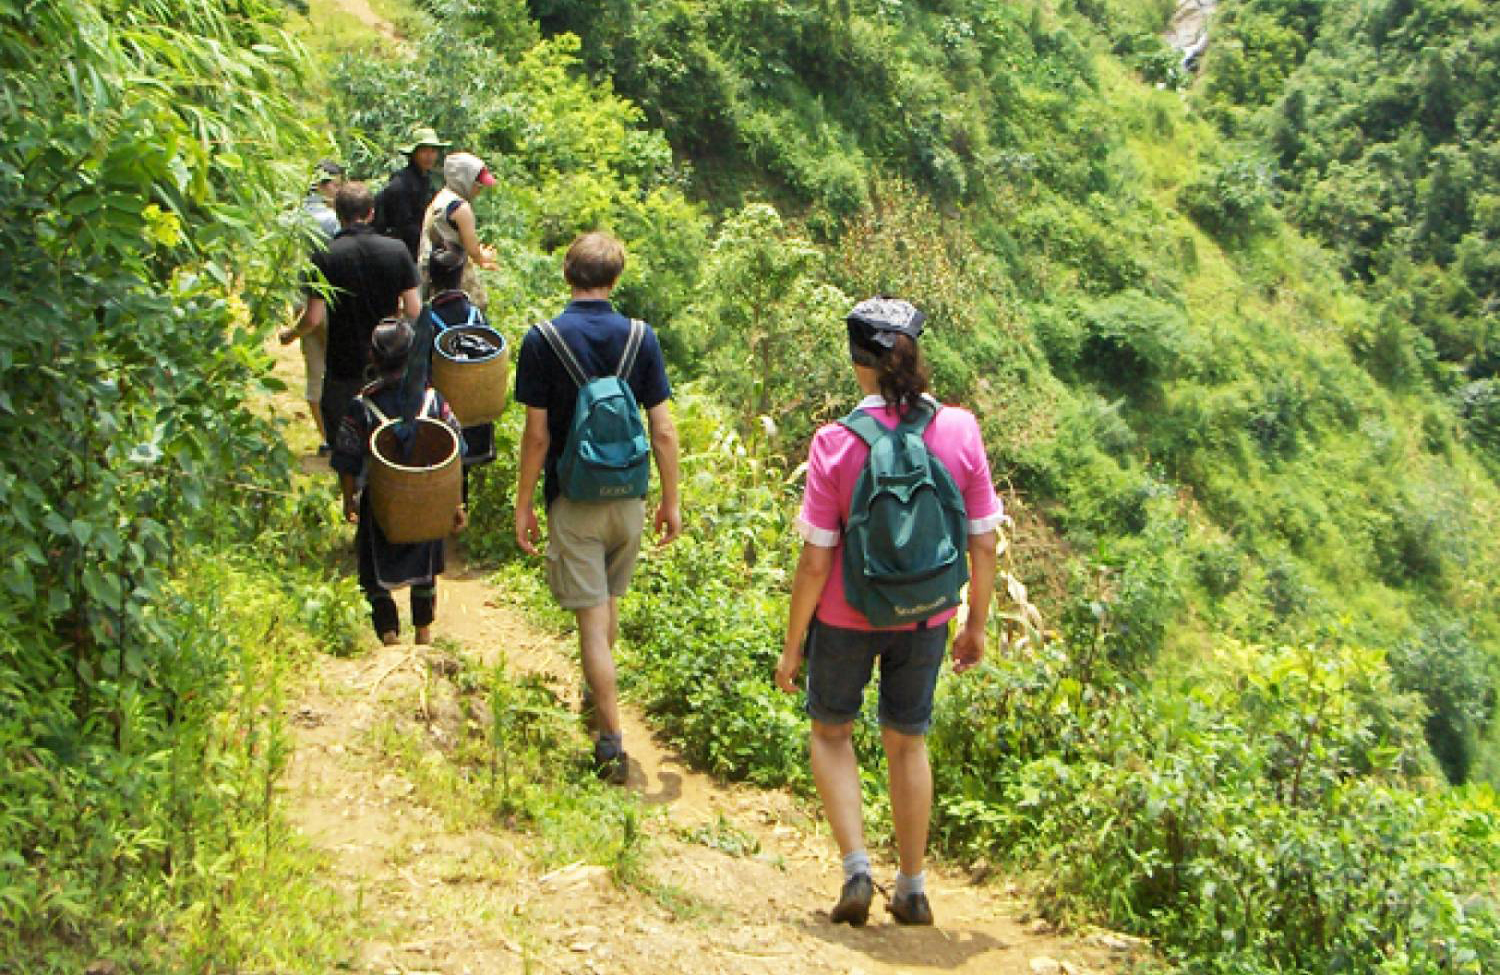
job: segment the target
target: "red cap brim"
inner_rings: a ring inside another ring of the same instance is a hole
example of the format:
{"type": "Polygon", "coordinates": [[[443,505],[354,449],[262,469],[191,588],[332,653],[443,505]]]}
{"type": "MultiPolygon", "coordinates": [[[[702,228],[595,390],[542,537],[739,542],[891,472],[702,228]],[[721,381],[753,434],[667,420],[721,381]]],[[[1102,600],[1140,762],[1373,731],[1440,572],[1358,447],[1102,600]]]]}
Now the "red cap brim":
{"type": "Polygon", "coordinates": [[[486,187],[494,185],[496,181],[494,177],[486,167],[481,170],[476,180],[478,184],[486,187]]]}

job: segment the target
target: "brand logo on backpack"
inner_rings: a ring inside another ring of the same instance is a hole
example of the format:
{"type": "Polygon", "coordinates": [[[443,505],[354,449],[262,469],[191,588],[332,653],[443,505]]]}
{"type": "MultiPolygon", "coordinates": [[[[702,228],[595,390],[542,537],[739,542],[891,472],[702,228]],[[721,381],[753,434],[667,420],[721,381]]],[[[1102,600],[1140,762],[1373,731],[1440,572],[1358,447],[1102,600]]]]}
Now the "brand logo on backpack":
{"type": "Polygon", "coordinates": [[[959,604],[961,587],[968,581],[967,550],[967,517],[964,501],[949,471],[927,448],[922,435],[935,413],[927,404],[913,409],[891,430],[859,408],[840,422],[864,441],[871,450],[853,492],[843,555],[845,599],[876,627],[896,626],[920,621],[959,604]]]}
{"type": "Polygon", "coordinates": [[[562,495],[573,501],[599,501],[646,496],[649,480],[649,446],[637,401],[627,381],[643,339],[645,325],[638,320],[631,320],[631,330],[616,374],[590,378],[550,321],[536,325],[578,387],[572,424],[557,465],[562,495]]]}

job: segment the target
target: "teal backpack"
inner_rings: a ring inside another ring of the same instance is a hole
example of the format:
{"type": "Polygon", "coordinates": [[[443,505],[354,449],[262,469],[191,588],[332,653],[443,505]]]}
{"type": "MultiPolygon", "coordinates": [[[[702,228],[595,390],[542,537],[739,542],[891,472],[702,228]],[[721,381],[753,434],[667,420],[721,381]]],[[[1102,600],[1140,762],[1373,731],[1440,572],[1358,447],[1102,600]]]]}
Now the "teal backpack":
{"type": "Polygon", "coordinates": [[[616,374],[589,378],[550,320],[536,325],[579,388],[571,427],[557,465],[561,494],[569,500],[591,502],[644,497],[648,490],[650,448],[636,399],[627,382],[643,340],[645,326],[640,320],[631,320],[631,330],[616,374]]]}
{"type": "Polygon", "coordinates": [[[844,536],[844,590],[847,601],[876,627],[891,627],[922,621],[959,604],[961,587],[968,581],[966,505],[949,471],[924,443],[923,434],[936,409],[925,403],[908,411],[896,427],[889,429],[860,408],[840,422],[869,445],[869,456],[854,489],[844,536]]]}

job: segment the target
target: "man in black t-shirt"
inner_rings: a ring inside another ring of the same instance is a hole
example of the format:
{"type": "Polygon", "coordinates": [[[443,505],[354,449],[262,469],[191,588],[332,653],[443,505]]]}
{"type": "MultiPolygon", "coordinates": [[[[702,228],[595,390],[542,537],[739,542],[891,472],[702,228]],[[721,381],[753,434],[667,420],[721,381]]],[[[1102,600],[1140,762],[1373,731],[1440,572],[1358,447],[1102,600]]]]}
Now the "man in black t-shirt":
{"type": "Polygon", "coordinates": [[[327,282],[326,298],[317,286],[316,276],[308,276],[307,299],[299,324],[282,338],[286,342],[327,322],[326,371],[321,406],[323,416],[334,422],[345,414],[349,403],[365,383],[371,337],[380,319],[397,314],[414,319],[421,309],[417,268],[401,242],[376,234],[370,224],[374,208],[373,197],[365,184],[354,182],[341,187],[335,199],[335,210],[342,228],[324,251],[312,257],[312,263],[327,282]]]}
{"type": "MultiPolygon", "coordinates": [[[[527,406],[515,505],[517,542],[524,551],[537,556],[542,538],[534,506],[535,486],[545,467],[544,496],[548,511],[547,581],[559,605],[576,613],[584,674],[593,703],[598,734],[594,752],[596,772],[608,781],[623,785],[629,774],[622,740],[612,650],[618,627],[618,599],[627,591],[644,528],[644,502],[640,497],[588,502],[561,497],[557,468],[574,416],[578,386],[541,332],[533,327],[523,340],[517,362],[516,399],[527,406]]],[[[625,264],[621,243],[604,233],[589,233],[576,239],[565,256],[564,272],[574,299],[551,324],[584,373],[591,377],[613,375],[621,364],[632,328],[630,320],[615,311],[608,298],[625,264]]],[[[652,449],[661,482],[661,499],[652,520],[661,546],[673,541],[681,532],[677,435],[669,407],[670,390],[657,337],[646,325],[633,368],[624,377],[639,406],[646,411],[652,449]]]]}

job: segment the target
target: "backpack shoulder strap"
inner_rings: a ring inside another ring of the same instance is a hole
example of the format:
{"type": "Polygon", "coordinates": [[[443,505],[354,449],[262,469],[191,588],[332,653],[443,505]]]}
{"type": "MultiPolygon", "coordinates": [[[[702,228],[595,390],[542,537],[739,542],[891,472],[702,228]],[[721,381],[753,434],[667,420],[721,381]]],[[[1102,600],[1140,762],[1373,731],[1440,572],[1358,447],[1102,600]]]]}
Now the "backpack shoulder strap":
{"type": "Polygon", "coordinates": [[[632,318],[630,324],[631,328],[621,360],[616,373],[618,377],[627,378],[633,370],[640,347],[643,341],[645,326],[641,320],[632,318]]]}
{"type": "Polygon", "coordinates": [[[899,426],[904,429],[916,433],[919,438],[924,434],[926,429],[934,419],[939,408],[923,400],[918,406],[912,408],[901,420],[899,426]]]}
{"type": "Polygon", "coordinates": [[[589,379],[569,347],[566,344],[550,320],[542,320],[536,326],[566,369],[573,380],[580,388],[588,383],[589,379]]]}
{"type": "Polygon", "coordinates": [[[873,448],[877,441],[889,432],[887,428],[863,409],[857,408],[838,422],[861,438],[868,447],[873,448]]]}

